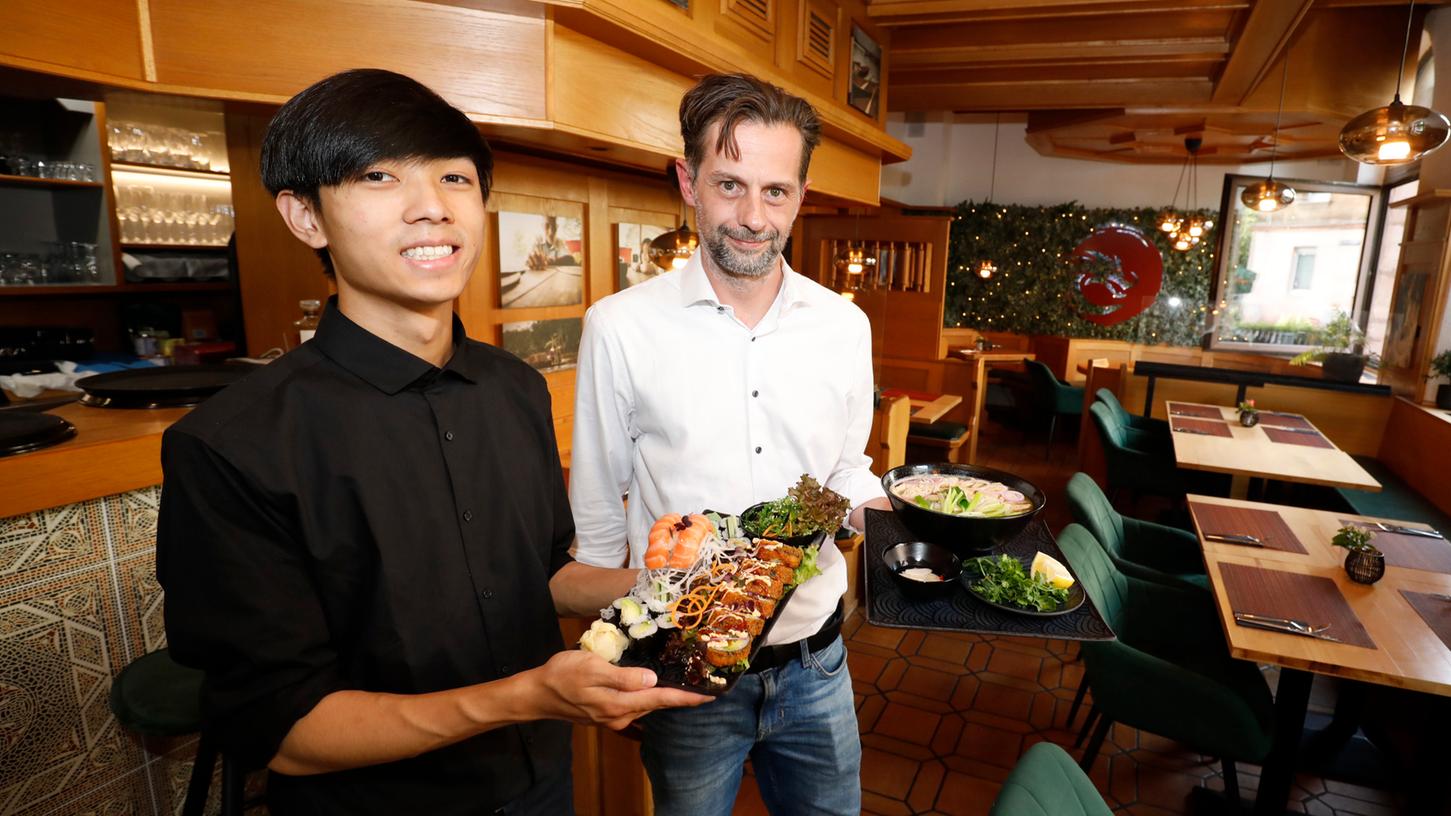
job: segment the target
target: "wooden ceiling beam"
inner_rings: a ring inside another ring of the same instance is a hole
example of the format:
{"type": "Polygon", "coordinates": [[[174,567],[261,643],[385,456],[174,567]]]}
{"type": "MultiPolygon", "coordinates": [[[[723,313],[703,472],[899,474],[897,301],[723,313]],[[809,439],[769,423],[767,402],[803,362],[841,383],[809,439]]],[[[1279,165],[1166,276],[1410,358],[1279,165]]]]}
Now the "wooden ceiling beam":
{"type": "Polygon", "coordinates": [[[1165,99],[1175,99],[1187,104],[1208,104],[1213,85],[1207,80],[1173,79],[1169,80],[1132,80],[1060,81],[1031,84],[1005,83],[967,87],[959,85],[918,85],[894,88],[889,96],[889,108],[894,111],[935,110],[986,111],[1090,108],[1106,108],[1150,104],[1165,99]]]}
{"type": "Polygon", "coordinates": [[[1249,0],[1109,0],[1105,2],[1066,3],[1061,0],[1047,0],[1041,3],[1008,1],[987,3],[957,0],[874,0],[867,7],[868,16],[879,25],[886,27],[918,26],[954,22],[1057,20],[1094,16],[1118,16],[1205,11],[1237,12],[1250,7],[1249,0]]]}
{"type": "Polygon", "coordinates": [[[1149,57],[1176,55],[1207,59],[1222,56],[1229,51],[1227,42],[1211,38],[1183,39],[1058,44],[1048,43],[1008,44],[995,46],[963,45],[928,48],[894,48],[892,52],[892,70],[909,70],[914,68],[937,66],[942,67],[972,65],[985,62],[1018,61],[1028,62],[1057,57],[1081,58],[1138,55],[1149,57]]]}
{"type": "Polygon", "coordinates": [[[1084,61],[1051,65],[1012,65],[994,66],[982,65],[971,68],[951,66],[933,67],[923,66],[908,70],[895,66],[888,78],[889,89],[920,83],[949,82],[965,85],[1019,81],[1025,82],[1063,80],[1110,79],[1149,79],[1194,78],[1211,80],[1221,62],[1216,59],[1158,60],[1135,62],[1102,62],[1084,61]]]}
{"type": "Polygon", "coordinates": [[[1275,2],[1259,2],[1251,10],[1216,85],[1214,100],[1224,104],[1241,105],[1281,58],[1285,56],[1289,42],[1316,0],[1275,0],[1275,2]]]}
{"type": "Polygon", "coordinates": [[[1064,128],[1080,126],[1120,118],[1124,113],[1124,108],[1106,108],[1104,109],[1048,110],[1031,111],[1028,115],[1026,132],[1029,136],[1042,133],[1047,133],[1064,128]]]}
{"type": "Polygon", "coordinates": [[[999,22],[939,25],[893,31],[891,52],[894,57],[900,52],[928,48],[960,47],[965,45],[990,46],[1111,44],[1145,41],[1187,41],[1216,40],[1228,44],[1234,19],[1233,14],[1177,13],[1164,12],[1150,15],[1097,18],[1091,21],[1054,18],[1030,24],[999,22]]]}

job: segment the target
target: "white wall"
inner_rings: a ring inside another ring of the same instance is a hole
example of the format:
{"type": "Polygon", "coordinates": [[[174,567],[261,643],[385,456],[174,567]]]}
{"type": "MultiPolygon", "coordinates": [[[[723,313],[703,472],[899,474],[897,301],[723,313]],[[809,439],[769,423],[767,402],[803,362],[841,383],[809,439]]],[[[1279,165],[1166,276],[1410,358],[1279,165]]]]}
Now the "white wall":
{"type": "MultiPolygon", "coordinates": [[[[1182,168],[1177,164],[1151,165],[1042,157],[1025,140],[1025,121],[1004,121],[998,139],[998,154],[994,200],[1000,204],[1051,205],[1074,201],[1089,207],[1157,207],[1169,205],[1182,168]]],[[[951,206],[968,199],[980,201],[988,198],[992,171],[994,123],[979,116],[959,117],[949,113],[930,115],[927,122],[910,128],[898,112],[888,117],[888,132],[910,145],[914,152],[911,160],[882,168],[882,197],[920,206],[951,206]]],[[[1356,181],[1357,165],[1348,159],[1334,159],[1276,163],[1276,177],[1319,180],[1356,181]]],[[[1199,168],[1197,206],[1217,209],[1225,173],[1265,174],[1269,162],[1243,166],[1203,165],[1199,168]]],[[[1180,191],[1180,207],[1186,193],[1180,191]]]]}

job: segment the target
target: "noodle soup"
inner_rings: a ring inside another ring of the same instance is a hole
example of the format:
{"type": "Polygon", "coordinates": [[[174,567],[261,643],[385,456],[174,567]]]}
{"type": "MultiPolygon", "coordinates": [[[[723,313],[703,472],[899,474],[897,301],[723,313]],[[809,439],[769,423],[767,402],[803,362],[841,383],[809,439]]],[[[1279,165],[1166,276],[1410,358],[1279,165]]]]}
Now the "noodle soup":
{"type": "Polygon", "coordinates": [[[924,509],[953,516],[972,518],[1006,518],[1030,512],[1034,507],[1034,503],[1022,493],[996,481],[947,473],[929,473],[901,478],[889,488],[895,496],[924,509]]]}

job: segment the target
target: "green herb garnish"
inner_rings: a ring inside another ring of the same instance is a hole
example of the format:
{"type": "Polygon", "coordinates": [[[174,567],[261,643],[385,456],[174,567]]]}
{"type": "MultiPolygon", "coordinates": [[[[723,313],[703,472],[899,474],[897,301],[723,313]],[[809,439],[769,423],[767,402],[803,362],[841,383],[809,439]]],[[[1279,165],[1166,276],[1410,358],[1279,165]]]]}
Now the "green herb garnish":
{"type": "Polygon", "coordinates": [[[1065,588],[1056,588],[1042,579],[1031,576],[1021,562],[1007,554],[994,557],[981,557],[967,560],[963,568],[980,577],[972,583],[973,590],[983,598],[992,602],[1045,612],[1057,610],[1068,601],[1069,590],[1065,588]]]}
{"type": "Polygon", "coordinates": [[[765,503],[762,508],[744,521],[748,533],[756,537],[790,538],[825,531],[829,536],[840,528],[849,506],[849,500],[822,486],[812,476],[803,474],[797,484],[789,490],[786,497],[765,503]]]}

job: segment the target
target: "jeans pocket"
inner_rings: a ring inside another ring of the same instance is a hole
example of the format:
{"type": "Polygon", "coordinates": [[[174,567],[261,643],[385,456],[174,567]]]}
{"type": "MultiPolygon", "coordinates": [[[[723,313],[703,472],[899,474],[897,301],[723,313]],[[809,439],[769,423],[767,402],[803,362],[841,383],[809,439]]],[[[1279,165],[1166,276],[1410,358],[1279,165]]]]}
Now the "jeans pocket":
{"type": "Polygon", "coordinates": [[[846,651],[843,641],[839,636],[833,643],[821,650],[813,653],[809,653],[806,662],[809,669],[820,676],[828,678],[834,677],[842,672],[847,666],[846,651]]]}

